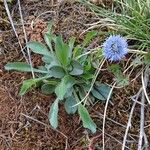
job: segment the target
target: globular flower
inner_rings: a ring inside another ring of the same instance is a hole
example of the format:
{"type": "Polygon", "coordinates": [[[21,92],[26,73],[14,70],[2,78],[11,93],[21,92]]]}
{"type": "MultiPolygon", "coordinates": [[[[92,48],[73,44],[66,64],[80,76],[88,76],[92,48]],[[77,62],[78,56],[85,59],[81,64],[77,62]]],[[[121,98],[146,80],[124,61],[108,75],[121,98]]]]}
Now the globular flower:
{"type": "Polygon", "coordinates": [[[128,51],[127,49],[128,45],[126,39],[122,37],[119,35],[113,35],[109,36],[103,44],[102,47],[103,54],[105,58],[111,61],[118,61],[122,59],[127,53],[128,51]]]}

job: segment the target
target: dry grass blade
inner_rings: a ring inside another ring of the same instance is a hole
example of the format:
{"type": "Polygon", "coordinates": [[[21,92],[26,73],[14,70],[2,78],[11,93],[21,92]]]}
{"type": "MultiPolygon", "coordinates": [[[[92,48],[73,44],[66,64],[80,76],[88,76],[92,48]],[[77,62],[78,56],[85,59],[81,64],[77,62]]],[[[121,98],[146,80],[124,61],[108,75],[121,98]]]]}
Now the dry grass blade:
{"type": "Polygon", "coordinates": [[[148,82],[149,77],[149,73],[147,71],[147,67],[144,74],[143,75],[143,71],[141,75],[142,80],[143,92],[142,91],[141,103],[144,105],[141,105],[141,109],[140,124],[140,132],[138,146],[138,150],[141,150],[142,148],[144,135],[144,133],[146,137],[146,135],[144,129],[144,124],[145,116],[144,118],[145,112],[145,107],[144,106],[145,102],[145,98],[147,94],[147,92],[145,96],[145,94],[148,82]]]}
{"type": "Polygon", "coordinates": [[[106,115],[108,105],[111,95],[116,83],[114,83],[108,95],[105,106],[104,110],[104,114],[103,117],[104,115],[103,119],[103,123],[102,134],[103,146],[103,150],[105,150],[105,129],[106,115]]]}
{"type": "Polygon", "coordinates": [[[146,85],[148,81],[147,81],[149,77],[148,71],[145,75],[146,81],[145,83],[143,75],[140,77],[142,77],[142,81],[143,91],[145,95],[146,99],[150,105],[150,100],[147,93],[146,89],[147,85],[146,85]]]}
{"type": "MultiPolygon", "coordinates": [[[[23,17],[21,7],[20,0],[18,0],[19,10],[20,15],[21,19],[22,27],[24,34],[26,45],[28,41],[27,39],[27,35],[25,29],[23,17]]],[[[32,77],[35,78],[35,77],[34,73],[31,59],[31,55],[29,50],[27,47],[28,58],[31,69],[32,77]]]]}
{"type": "Polygon", "coordinates": [[[16,37],[18,40],[19,45],[21,49],[21,51],[23,54],[23,55],[27,62],[28,62],[28,60],[25,53],[23,48],[21,44],[17,33],[12,19],[8,6],[7,2],[8,1],[4,0],[4,5],[9,19],[14,32],[16,37]]]}

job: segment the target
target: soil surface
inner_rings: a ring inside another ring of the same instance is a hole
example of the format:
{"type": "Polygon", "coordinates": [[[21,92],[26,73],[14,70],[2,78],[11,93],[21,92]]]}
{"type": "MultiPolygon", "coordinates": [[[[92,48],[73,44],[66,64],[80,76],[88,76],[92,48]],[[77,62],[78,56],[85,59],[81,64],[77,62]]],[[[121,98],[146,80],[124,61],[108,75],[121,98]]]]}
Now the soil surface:
{"type": "MultiPolygon", "coordinates": [[[[31,74],[13,71],[11,72],[4,70],[4,66],[7,62],[18,61],[25,61],[21,50],[25,45],[25,38],[23,30],[17,2],[14,1],[8,5],[13,20],[18,37],[17,39],[13,31],[3,4],[4,3],[0,2],[0,150],[78,150],[98,150],[102,149],[102,131],[103,117],[105,102],[99,101],[92,106],[87,107],[91,116],[97,125],[98,126],[98,130],[96,134],[92,134],[89,130],[84,129],[77,114],[71,115],[66,114],[63,105],[60,105],[59,116],[59,126],[57,130],[54,130],[50,127],[48,119],[48,114],[51,103],[55,100],[55,95],[49,95],[47,96],[41,93],[39,89],[31,89],[28,93],[21,97],[18,93],[22,82],[24,79],[31,78],[31,74]]],[[[28,41],[32,40],[43,41],[43,34],[46,30],[47,24],[51,19],[54,23],[53,31],[57,34],[61,34],[65,40],[72,36],[76,37],[79,43],[83,38],[84,32],[89,26],[91,24],[98,21],[98,18],[83,5],[76,2],[70,1],[69,2],[65,1],[60,2],[51,0],[26,0],[21,2],[22,14],[28,41]]],[[[130,85],[120,89],[115,89],[108,107],[105,130],[105,146],[106,150],[120,150],[121,148],[124,135],[130,112],[133,102],[130,97],[137,93],[141,86],[141,82],[140,77],[130,84],[130,85]]],[[[140,117],[140,104],[137,104],[132,120],[132,127],[128,135],[128,143],[126,149],[135,150],[138,142],[140,117]]],[[[102,82],[111,83],[112,78],[112,74],[104,70],[100,74],[102,82]]],[[[32,61],[35,66],[41,63],[41,57],[32,53],[32,61]]],[[[145,125],[149,125],[150,119],[150,109],[146,104],[145,125]]],[[[102,37],[99,37],[92,41],[92,46],[98,46],[102,37]]],[[[150,126],[147,126],[145,129],[148,136],[148,139],[150,143],[150,126]]],[[[97,28],[98,32],[103,29],[97,28]]],[[[133,76],[138,73],[138,69],[133,76]]]]}

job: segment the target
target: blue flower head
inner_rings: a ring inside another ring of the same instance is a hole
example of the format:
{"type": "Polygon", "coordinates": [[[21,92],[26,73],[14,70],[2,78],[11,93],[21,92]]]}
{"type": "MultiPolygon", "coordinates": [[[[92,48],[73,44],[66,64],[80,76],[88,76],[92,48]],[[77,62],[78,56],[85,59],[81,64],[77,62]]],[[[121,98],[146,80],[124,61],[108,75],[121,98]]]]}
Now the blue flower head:
{"type": "Polygon", "coordinates": [[[127,43],[126,39],[125,39],[119,35],[111,35],[111,36],[107,38],[105,42],[103,43],[102,48],[103,54],[105,58],[111,61],[118,61],[122,59],[127,53],[128,52],[127,49],[128,44],[127,43]]]}

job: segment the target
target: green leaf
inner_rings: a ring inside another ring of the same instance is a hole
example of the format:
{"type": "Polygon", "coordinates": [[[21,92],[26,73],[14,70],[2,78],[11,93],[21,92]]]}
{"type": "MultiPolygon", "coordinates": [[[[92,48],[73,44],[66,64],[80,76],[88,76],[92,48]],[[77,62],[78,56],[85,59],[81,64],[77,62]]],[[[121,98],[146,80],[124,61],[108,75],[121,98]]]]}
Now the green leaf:
{"type": "Polygon", "coordinates": [[[63,66],[64,66],[68,65],[69,61],[70,50],[69,46],[65,43],[63,41],[61,36],[57,36],[54,41],[55,43],[55,49],[56,55],[59,60],[63,66]]]}
{"type": "MultiPolygon", "coordinates": [[[[15,0],[6,0],[7,2],[11,3],[15,0]]],[[[3,3],[3,0],[2,1],[3,3]]]]}
{"type": "Polygon", "coordinates": [[[85,89],[80,87],[78,93],[80,94],[78,94],[81,100],[82,99],[86,96],[86,90],[85,89]]]}
{"type": "Polygon", "coordinates": [[[117,75],[121,73],[121,68],[119,64],[113,64],[109,66],[108,67],[109,72],[110,71],[115,75],[117,75]]]}
{"type": "Polygon", "coordinates": [[[44,78],[33,78],[35,79],[30,79],[23,81],[23,83],[20,90],[19,95],[21,95],[21,96],[25,94],[30,87],[34,85],[38,82],[42,80],[44,78]]]}
{"type": "Polygon", "coordinates": [[[90,57],[89,59],[88,57],[84,63],[84,70],[87,71],[91,70],[92,66],[90,57]]]}
{"type": "Polygon", "coordinates": [[[68,114],[74,114],[77,110],[77,106],[75,106],[74,105],[76,104],[75,98],[72,96],[71,96],[67,98],[64,105],[65,109],[68,114]],[[71,107],[73,106],[74,106],[75,107],[71,107]]]}
{"type": "Polygon", "coordinates": [[[58,83],[58,81],[54,79],[52,80],[47,79],[49,80],[44,80],[43,79],[44,83],[49,84],[56,86],[58,83]]]}
{"type": "Polygon", "coordinates": [[[52,67],[55,66],[60,66],[61,68],[61,64],[57,58],[54,53],[53,54],[52,52],[50,56],[46,56],[42,57],[42,60],[46,63],[45,66],[46,66],[48,70],[52,67]]]}
{"type": "Polygon", "coordinates": [[[119,86],[125,86],[129,84],[129,77],[125,76],[121,74],[117,76],[114,78],[114,80],[117,84],[119,86]]]}
{"type": "Polygon", "coordinates": [[[44,35],[44,39],[46,43],[53,54],[53,50],[51,42],[52,42],[53,36],[51,33],[45,33],[44,35]]]}
{"type": "Polygon", "coordinates": [[[47,73],[47,68],[44,66],[38,66],[37,68],[42,71],[46,71],[47,73]]]}
{"type": "Polygon", "coordinates": [[[46,55],[42,57],[42,61],[46,63],[46,64],[50,64],[53,60],[53,57],[51,56],[46,56],[46,55]]]}
{"type": "Polygon", "coordinates": [[[135,67],[136,67],[143,64],[143,62],[142,62],[140,57],[137,56],[135,59],[134,58],[131,64],[135,67]]]}
{"type": "Polygon", "coordinates": [[[74,48],[73,53],[73,57],[74,59],[80,55],[82,54],[82,49],[80,45],[78,45],[74,48]]]}
{"type": "Polygon", "coordinates": [[[52,84],[46,83],[42,85],[41,89],[42,93],[47,94],[52,94],[55,90],[55,86],[52,84]]]}
{"type": "Polygon", "coordinates": [[[79,75],[83,74],[83,69],[82,65],[78,62],[74,60],[71,62],[72,67],[72,71],[69,72],[70,75],[79,75]]]}
{"type": "Polygon", "coordinates": [[[146,53],[148,54],[145,54],[144,59],[145,64],[150,65],[150,53],[146,53]]]}
{"type": "Polygon", "coordinates": [[[65,77],[64,75],[64,79],[63,77],[60,83],[59,83],[55,90],[55,92],[57,96],[57,97],[59,100],[63,100],[65,95],[68,90],[68,89],[72,88],[75,83],[75,79],[72,77],[68,75],[66,75],[65,77]]]}
{"type": "Polygon", "coordinates": [[[46,46],[44,44],[34,41],[30,42],[28,42],[27,45],[28,49],[29,47],[33,52],[38,54],[50,56],[50,53],[46,46]]]}
{"type": "Polygon", "coordinates": [[[50,69],[52,77],[59,78],[61,78],[65,76],[65,72],[63,68],[59,66],[53,66],[55,67],[51,67],[50,69]]]}
{"type": "Polygon", "coordinates": [[[82,44],[82,47],[85,47],[88,43],[89,45],[89,43],[93,37],[97,35],[97,32],[95,31],[91,31],[87,33],[82,44]]]}
{"type": "Polygon", "coordinates": [[[51,21],[48,22],[48,28],[47,26],[48,30],[47,33],[50,33],[48,34],[52,33],[52,30],[53,22],[51,21]]]}
{"type": "Polygon", "coordinates": [[[90,129],[92,132],[93,133],[97,132],[96,131],[96,125],[91,118],[86,108],[81,104],[79,104],[78,107],[78,112],[80,116],[83,123],[83,127],[90,129]]]}
{"type": "Polygon", "coordinates": [[[51,105],[48,117],[49,119],[49,121],[52,127],[55,129],[58,127],[58,104],[59,100],[57,98],[52,105],[51,105]]]}
{"type": "Polygon", "coordinates": [[[69,88],[68,88],[66,93],[64,97],[64,98],[68,98],[68,97],[72,96],[74,88],[73,90],[73,87],[69,88]]]}
{"type": "Polygon", "coordinates": [[[85,72],[82,76],[82,78],[86,80],[90,80],[90,79],[94,78],[94,74],[93,74],[89,71],[88,73],[86,70],[86,74],[85,72]]]}
{"type": "Polygon", "coordinates": [[[48,56],[44,55],[42,58],[42,62],[43,61],[47,64],[54,64],[54,63],[58,66],[60,66],[60,63],[54,53],[50,53],[50,55],[48,56]]]}
{"type": "Polygon", "coordinates": [[[107,100],[107,98],[111,89],[108,85],[104,84],[98,84],[100,85],[95,85],[92,90],[91,92],[94,97],[100,100],[107,100]]]}
{"type": "Polygon", "coordinates": [[[81,88],[85,90],[87,93],[89,91],[91,87],[91,83],[89,82],[87,83],[83,83],[81,86],[81,88]]]}
{"type": "MultiPolygon", "coordinates": [[[[86,60],[87,62],[87,55],[85,55],[83,56],[82,54],[76,58],[76,61],[77,59],[80,64],[84,64],[85,62],[86,60]]],[[[82,53],[87,53],[85,51],[82,53]]]]}
{"type": "Polygon", "coordinates": [[[72,53],[74,46],[75,41],[75,37],[71,37],[69,41],[69,55],[68,55],[71,60],[72,54],[72,53]]]}
{"type": "MultiPolygon", "coordinates": [[[[14,70],[26,72],[31,72],[32,70],[31,71],[31,67],[28,63],[22,62],[11,62],[13,63],[8,63],[5,65],[5,69],[8,70],[14,70]]],[[[47,71],[42,70],[34,68],[33,69],[34,72],[43,73],[47,73],[47,71]]]]}

